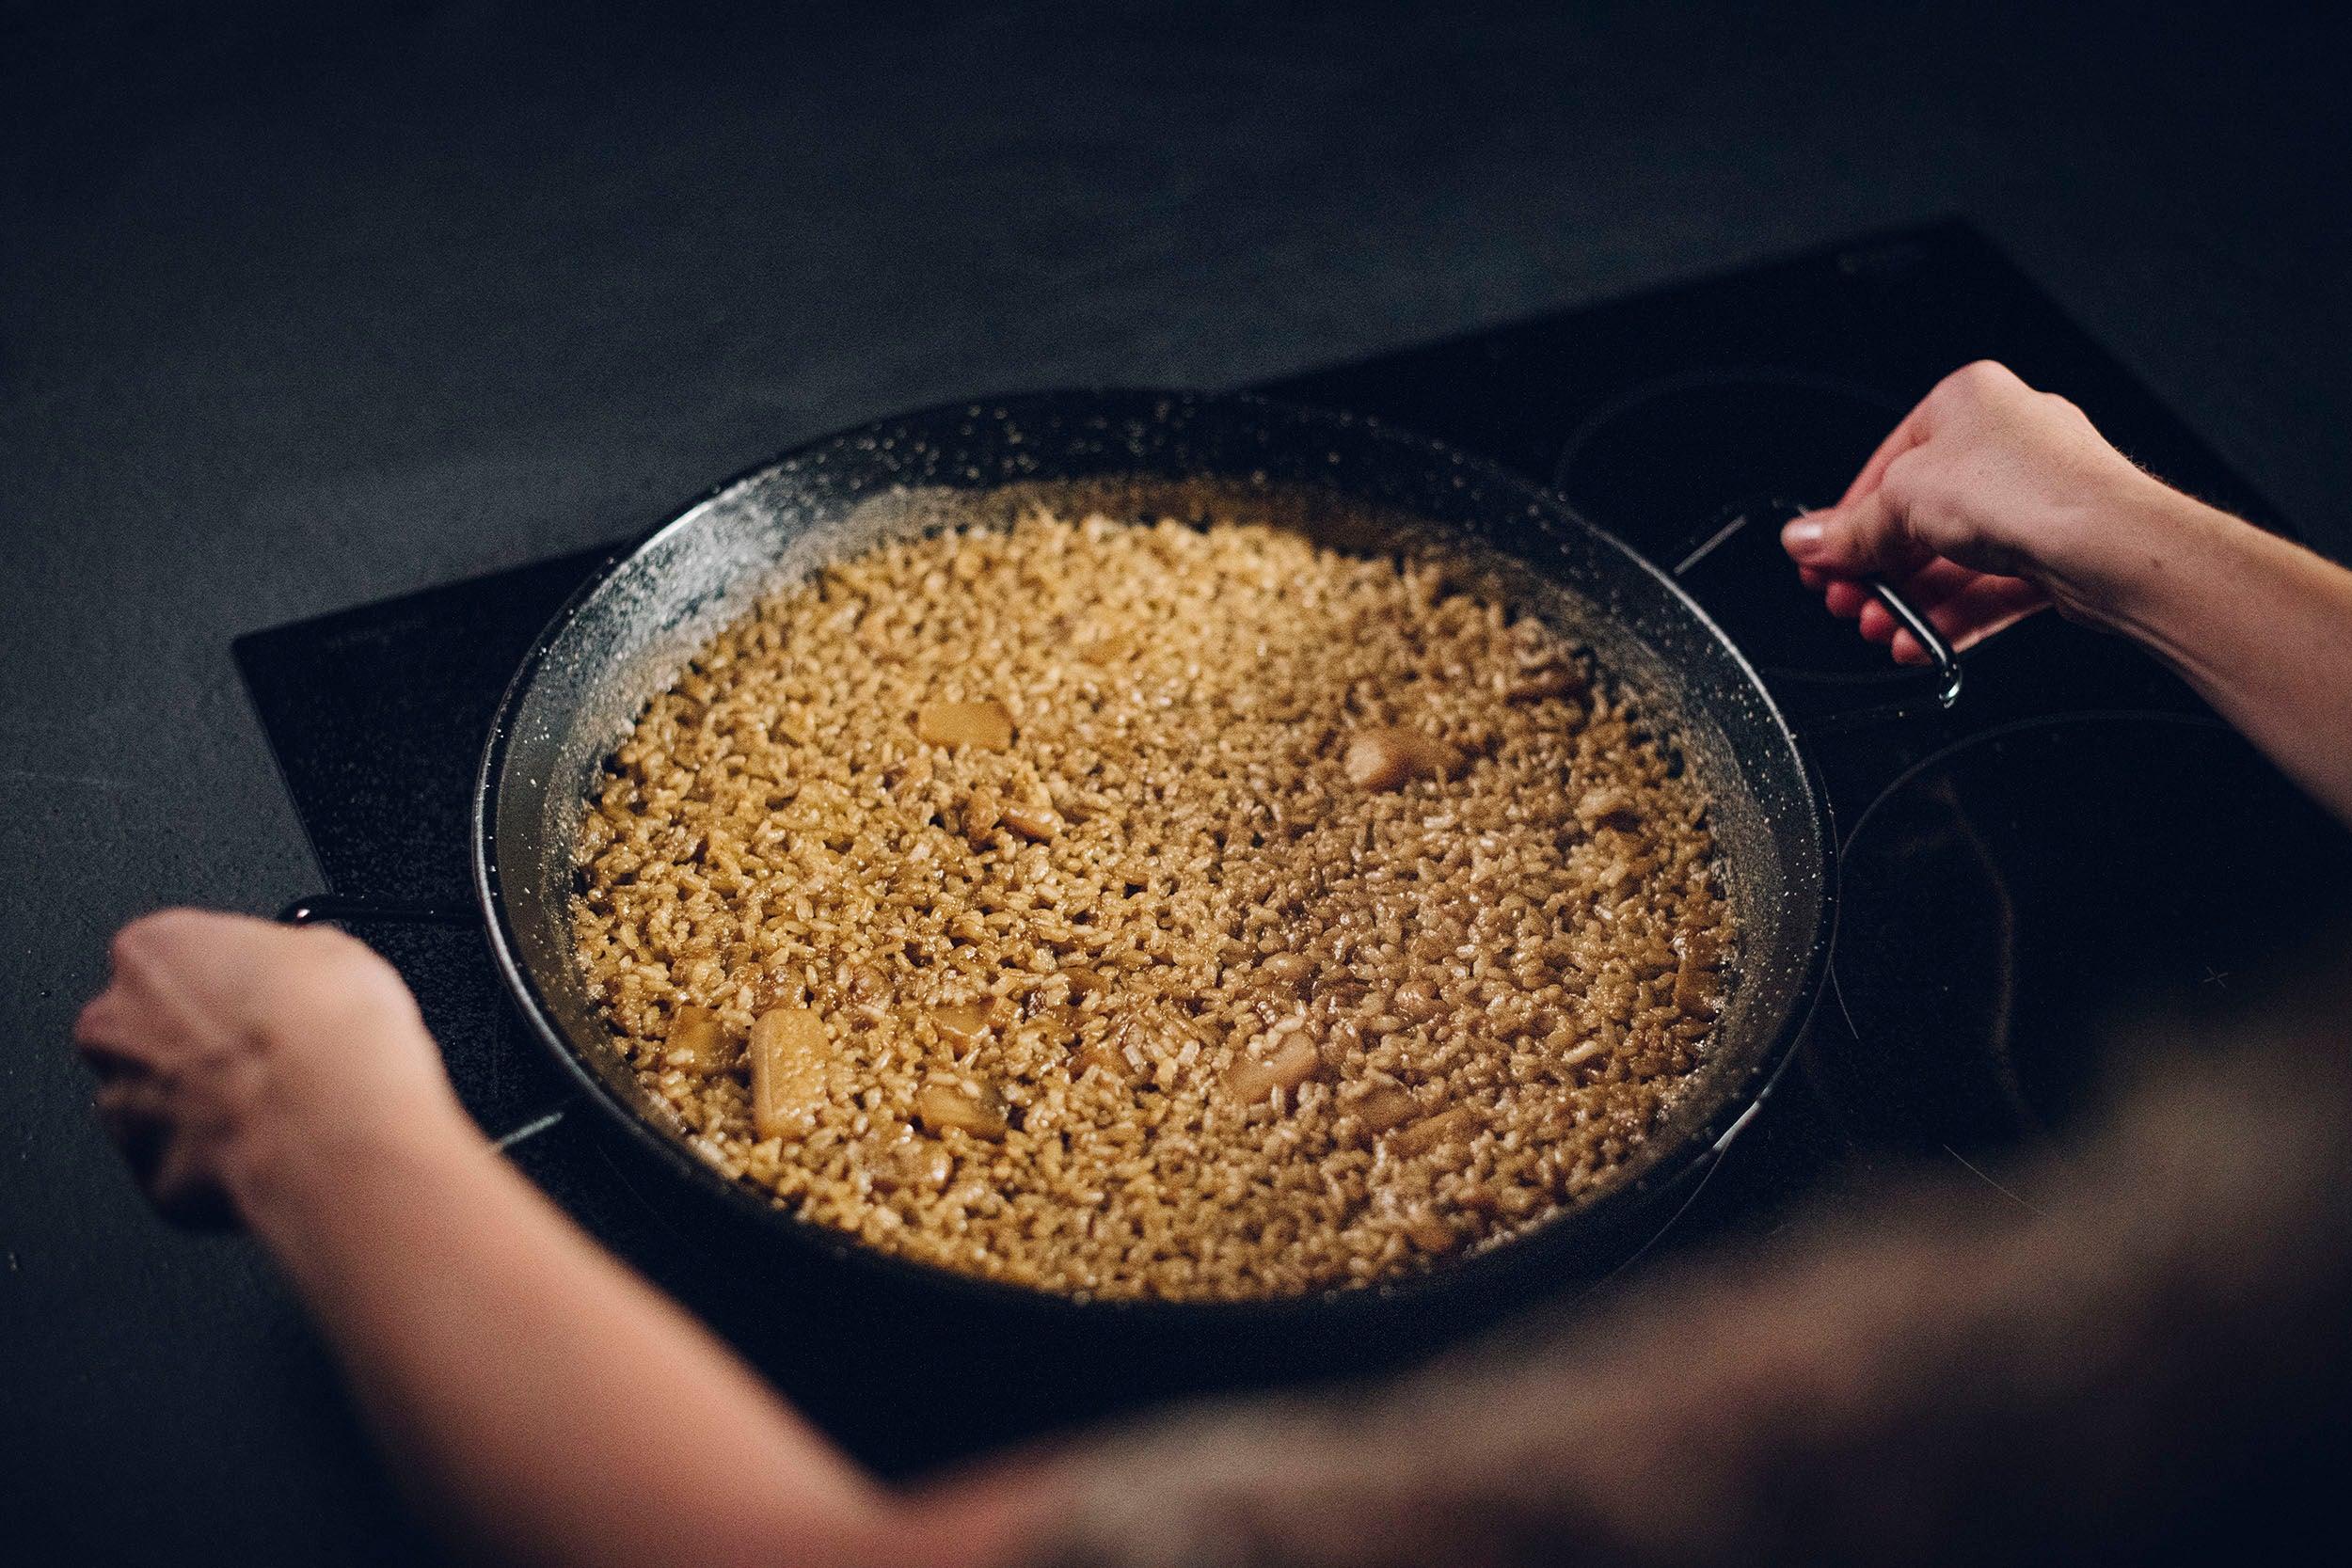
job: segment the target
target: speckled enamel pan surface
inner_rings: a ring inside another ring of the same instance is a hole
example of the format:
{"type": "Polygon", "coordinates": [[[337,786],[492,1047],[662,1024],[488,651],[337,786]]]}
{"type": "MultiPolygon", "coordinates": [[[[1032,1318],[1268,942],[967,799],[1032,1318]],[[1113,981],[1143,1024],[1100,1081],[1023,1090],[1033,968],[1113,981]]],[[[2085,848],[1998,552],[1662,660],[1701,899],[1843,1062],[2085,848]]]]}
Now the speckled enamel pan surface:
{"type": "Polygon", "coordinates": [[[1821,792],[1788,723],[1746,659],[1672,581],[1547,491],[1443,445],[1365,420],[1229,393],[1056,392],[944,406],[882,421],[811,444],[719,486],[590,581],[548,626],[514,677],[489,736],[475,801],[475,881],[496,957],[525,1018],[593,1101],[647,1154],[783,1247],[812,1249],[888,1284],[985,1295],[1044,1311],[1270,1323],[1283,1316],[1437,1311],[1464,1294],[1530,1296],[1609,1267],[1655,1231],[1772,1083],[1817,991],[1832,924],[1832,845],[1821,792]],[[1677,1117],[1607,1186],[1538,1228],[1405,1279],[1311,1297],[1251,1303],[1086,1303],[969,1278],[875,1252],[833,1230],[804,1224],[704,1163],[665,1107],[642,1091],[580,980],[568,941],[574,833],[593,780],[639,712],[717,631],[778,585],[876,543],[973,521],[1001,523],[1035,505],[1196,519],[1241,514],[1286,524],[1352,550],[1438,542],[1502,594],[1580,637],[1666,735],[1705,788],[1741,944],[1729,1006],[1677,1117]]]}

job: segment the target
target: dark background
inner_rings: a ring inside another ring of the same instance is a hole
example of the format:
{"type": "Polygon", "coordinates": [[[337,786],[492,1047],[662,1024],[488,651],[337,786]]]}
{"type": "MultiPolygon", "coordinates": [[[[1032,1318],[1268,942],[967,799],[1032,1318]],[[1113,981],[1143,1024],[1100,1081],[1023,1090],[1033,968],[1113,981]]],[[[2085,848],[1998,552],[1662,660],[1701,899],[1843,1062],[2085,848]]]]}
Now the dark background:
{"type": "Polygon", "coordinates": [[[908,7],[812,11],[655,6],[541,12],[480,2],[375,7],[155,4],[0,10],[0,1539],[87,1560],[359,1560],[417,1551],[295,1310],[248,1246],[153,1223],[97,1137],[64,1032],[121,919],[167,900],[272,910],[315,878],[227,654],[240,632],[628,533],[715,479],[824,429],[961,394],[1091,382],[1232,385],[1948,212],[1977,222],[2323,548],[2352,550],[2352,245],[2341,25],[2249,8],[1873,7],[908,7]]]}

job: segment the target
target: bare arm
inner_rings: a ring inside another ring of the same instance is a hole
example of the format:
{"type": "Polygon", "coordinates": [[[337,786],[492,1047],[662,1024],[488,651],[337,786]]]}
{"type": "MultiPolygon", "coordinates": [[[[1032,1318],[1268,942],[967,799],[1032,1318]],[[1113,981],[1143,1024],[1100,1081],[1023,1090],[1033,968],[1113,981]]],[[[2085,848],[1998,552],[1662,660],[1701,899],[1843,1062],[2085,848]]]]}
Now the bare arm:
{"type": "Polygon", "coordinates": [[[175,911],[135,924],[117,942],[115,984],[87,1008],[76,1034],[108,1078],[100,1103],[167,1207],[228,1204],[275,1257],[335,1347],[381,1440],[433,1513],[503,1560],[565,1564],[638,1563],[674,1559],[689,1544],[698,1561],[733,1563],[988,1563],[1019,1547],[1049,1497],[1044,1485],[1013,1472],[918,1500],[892,1494],[840,1455],[698,1323],[590,1241],[488,1146],[456,1104],[411,1001],[389,969],[358,942],[327,931],[295,933],[235,917],[175,911]]]}
{"type": "Polygon", "coordinates": [[[1859,584],[1872,573],[1898,578],[1939,628],[1963,647],[2042,606],[2135,639],[2163,659],[2317,800],[2349,823],[2352,816],[2352,572],[2165,486],[2113,450],[2071,403],[2032,389],[2000,366],[1980,362],[1950,375],[1893,431],[1836,505],[1788,525],[1783,540],[1809,583],[1824,591],[1831,610],[1858,620],[1864,636],[1890,644],[1897,659],[1917,663],[1925,654],[1859,584]]]}
{"type": "Polygon", "coordinates": [[[2144,529],[2137,555],[2126,562],[2112,603],[2112,625],[2149,648],[2187,680],[2218,712],[2340,818],[2352,824],[2352,573],[2296,545],[2169,491],[2144,529]]]}

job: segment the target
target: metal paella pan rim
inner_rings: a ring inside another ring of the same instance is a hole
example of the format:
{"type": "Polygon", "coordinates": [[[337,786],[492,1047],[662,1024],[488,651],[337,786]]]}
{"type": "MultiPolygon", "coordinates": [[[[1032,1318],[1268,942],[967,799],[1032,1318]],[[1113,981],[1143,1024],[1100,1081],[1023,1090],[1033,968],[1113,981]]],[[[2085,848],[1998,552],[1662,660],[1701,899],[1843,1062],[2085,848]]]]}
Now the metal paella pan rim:
{"type": "Polygon", "coordinates": [[[1250,395],[1144,389],[1043,392],[946,404],[813,440],[714,485],[583,583],[534,641],[504,690],[486,739],[472,801],[472,882],[496,965],[533,1034],[629,1142],[743,1221],[801,1253],[833,1259],[881,1284],[915,1287],[1007,1307],[1162,1327],[1186,1324],[1253,1332],[1532,1299],[1617,1264],[1655,1235],[1769,1092],[1819,992],[1831,933],[1835,878],[1827,804],[1812,766],[1757,673],[1673,579],[1547,491],[1483,459],[1360,415],[1299,407],[1250,395]],[[946,494],[957,513],[1033,484],[1195,484],[1327,507],[1335,518],[1395,514],[1534,575],[1588,608],[1580,632],[1647,711],[1653,697],[1673,712],[1676,739],[1704,763],[1720,855],[1729,867],[1744,948],[1737,985],[1708,1067],[1708,1098],[1622,1177],[1533,1228],[1408,1275],[1303,1295],[1229,1300],[1076,1297],[915,1261],[798,1217],[701,1159],[644,1092],[569,985],[569,943],[549,924],[570,897],[568,833],[589,776],[636,711],[691,650],[773,582],[863,542],[844,520],[850,509],[946,494]]]}

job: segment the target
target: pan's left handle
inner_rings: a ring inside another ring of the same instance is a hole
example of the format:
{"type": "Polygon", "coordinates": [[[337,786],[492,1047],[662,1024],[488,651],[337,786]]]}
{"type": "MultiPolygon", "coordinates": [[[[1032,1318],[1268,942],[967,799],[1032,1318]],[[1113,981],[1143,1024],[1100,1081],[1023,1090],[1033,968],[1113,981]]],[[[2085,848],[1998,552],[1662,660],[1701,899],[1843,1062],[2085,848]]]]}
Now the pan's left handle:
{"type": "MultiPolygon", "coordinates": [[[[1929,657],[1932,676],[1928,692],[1937,709],[1948,710],[1960,701],[1965,672],[1949,641],[1906,596],[1883,578],[1870,578],[1865,583],[1873,597],[1917,640],[1929,657]]],[[[1712,530],[1692,545],[1670,569],[1678,580],[1743,531],[1759,528],[1776,533],[1788,522],[1812,509],[1773,497],[1728,508],[1712,530]]],[[[1836,733],[1916,713],[1921,705],[1914,692],[1860,707],[1807,716],[1802,727],[1810,734],[1836,733]]]]}
{"type": "Polygon", "coordinates": [[[331,894],[318,894],[288,904],[277,916],[278,923],[298,927],[326,923],[376,923],[462,927],[474,924],[476,917],[473,911],[436,905],[380,902],[331,894]]]}
{"type": "MultiPolygon", "coordinates": [[[[276,916],[278,923],[297,927],[327,923],[426,925],[455,928],[472,927],[478,921],[473,910],[438,905],[383,902],[332,894],[319,894],[290,903],[276,916]]],[[[502,1134],[493,1134],[495,1145],[505,1151],[560,1124],[569,1107],[568,1098],[545,1107],[502,1134]]]]}

